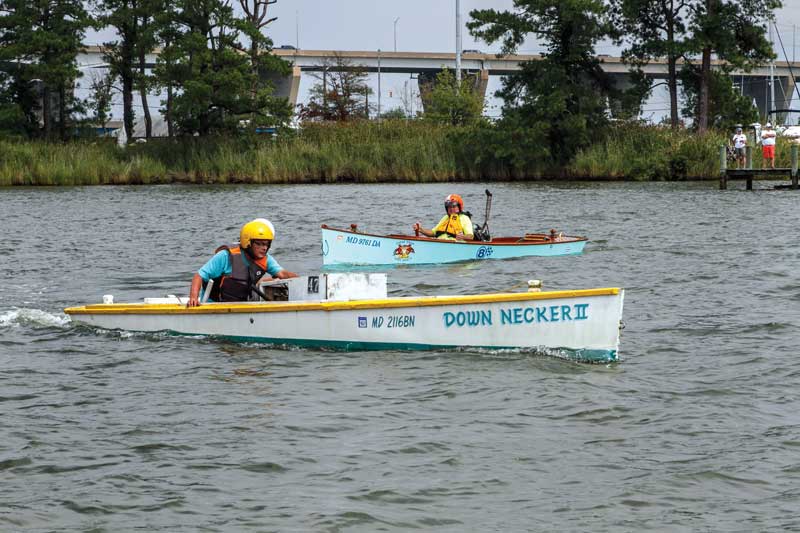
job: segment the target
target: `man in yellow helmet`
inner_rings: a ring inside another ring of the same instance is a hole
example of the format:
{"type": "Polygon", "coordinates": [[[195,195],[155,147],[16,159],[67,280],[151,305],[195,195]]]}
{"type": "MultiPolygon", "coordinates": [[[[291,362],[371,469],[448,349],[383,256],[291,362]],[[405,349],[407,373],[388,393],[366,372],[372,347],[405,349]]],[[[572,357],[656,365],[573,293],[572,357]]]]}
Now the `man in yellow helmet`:
{"type": "Polygon", "coordinates": [[[412,226],[415,231],[429,237],[435,237],[440,239],[459,240],[474,240],[474,229],[470,218],[463,211],[463,201],[460,195],[456,194],[451,194],[446,197],[444,205],[446,210],[446,214],[433,229],[429,230],[422,227],[419,221],[412,226]]]}
{"type": "Polygon", "coordinates": [[[269,256],[268,251],[275,236],[274,226],[267,219],[256,219],[247,223],[241,228],[239,245],[221,247],[217,252],[194,276],[191,284],[189,300],[187,306],[192,307],[200,305],[199,298],[201,290],[210,280],[214,281],[210,295],[211,300],[220,302],[231,301],[250,301],[259,299],[254,287],[265,275],[280,279],[298,277],[295,273],[283,269],[273,257],[269,256]]]}

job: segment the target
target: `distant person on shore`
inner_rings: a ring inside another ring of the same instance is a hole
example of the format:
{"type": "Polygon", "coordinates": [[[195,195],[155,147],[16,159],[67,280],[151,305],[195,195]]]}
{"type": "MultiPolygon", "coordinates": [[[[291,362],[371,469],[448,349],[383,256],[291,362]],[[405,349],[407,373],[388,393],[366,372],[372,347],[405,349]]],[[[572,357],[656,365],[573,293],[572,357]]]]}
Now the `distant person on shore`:
{"type": "Polygon", "coordinates": [[[200,305],[200,290],[205,288],[209,281],[214,280],[210,293],[210,299],[217,302],[258,301],[260,297],[253,288],[264,276],[280,279],[294,278],[298,275],[284,269],[268,253],[275,235],[274,226],[267,219],[256,219],[247,223],[241,228],[238,246],[222,246],[213,257],[204,264],[192,279],[187,307],[194,307],[200,305]]]}
{"type": "Polygon", "coordinates": [[[743,133],[741,127],[736,127],[736,132],[732,138],[733,147],[737,163],[737,168],[743,168],[745,165],[745,155],[747,143],[747,135],[743,133]]]}
{"type": "Polygon", "coordinates": [[[463,210],[463,201],[460,195],[456,194],[451,194],[446,197],[444,204],[446,213],[435,227],[430,230],[423,228],[420,222],[416,222],[413,226],[414,231],[429,237],[434,237],[439,239],[454,240],[474,240],[474,230],[470,217],[465,214],[463,210]]]}
{"type": "Polygon", "coordinates": [[[770,168],[774,169],[775,165],[774,161],[775,157],[775,153],[776,133],[772,127],[771,123],[767,122],[764,130],[761,134],[763,159],[762,164],[762,169],[766,168],[767,161],[770,165],[770,168]]]}

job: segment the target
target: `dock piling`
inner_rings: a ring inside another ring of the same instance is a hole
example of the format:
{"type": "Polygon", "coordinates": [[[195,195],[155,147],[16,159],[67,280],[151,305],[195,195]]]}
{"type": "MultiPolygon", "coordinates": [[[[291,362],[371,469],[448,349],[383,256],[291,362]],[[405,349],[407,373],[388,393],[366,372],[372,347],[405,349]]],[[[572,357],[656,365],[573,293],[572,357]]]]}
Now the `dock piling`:
{"type": "Polygon", "coordinates": [[[721,145],[719,153],[720,157],[720,190],[724,190],[727,189],[727,151],[725,145],[721,145]]]}
{"type": "MultiPolygon", "coordinates": [[[[746,155],[746,168],[751,171],[753,167],[752,164],[752,149],[749,145],[745,147],[746,155]]],[[[753,174],[748,174],[746,181],[746,190],[753,190],[753,174]]]]}
{"type": "Polygon", "coordinates": [[[719,185],[720,190],[727,190],[728,182],[732,180],[746,180],[746,190],[753,191],[753,182],[756,178],[779,179],[791,178],[791,185],[776,185],[774,189],[799,189],[798,182],[800,178],[800,146],[796,144],[791,144],[791,167],[785,168],[772,168],[752,169],[752,150],[750,146],[745,147],[746,164],[744,168],[728,168],[725,145],[720,146],[719,159],[720,166],[719,185]]]}

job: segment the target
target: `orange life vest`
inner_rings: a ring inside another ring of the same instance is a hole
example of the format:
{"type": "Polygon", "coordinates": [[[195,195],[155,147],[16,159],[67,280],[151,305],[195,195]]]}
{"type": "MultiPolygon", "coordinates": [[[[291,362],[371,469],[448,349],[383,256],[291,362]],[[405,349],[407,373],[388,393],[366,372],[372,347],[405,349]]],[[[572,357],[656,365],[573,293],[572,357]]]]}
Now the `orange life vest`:
{"type": "Polygon", "coordinates": [[[217,251],[224,250],[228,252],[231,264],[231,273],[214,279],[214,284],[211,289],[210,298],[218,302],[243,301],[258,301],[260,298],[253,288],[267,271],[267,256],[259,260],[255,260],[247,253],[246,261],[239,246],[232,247],[222,246],[217,251]]]}

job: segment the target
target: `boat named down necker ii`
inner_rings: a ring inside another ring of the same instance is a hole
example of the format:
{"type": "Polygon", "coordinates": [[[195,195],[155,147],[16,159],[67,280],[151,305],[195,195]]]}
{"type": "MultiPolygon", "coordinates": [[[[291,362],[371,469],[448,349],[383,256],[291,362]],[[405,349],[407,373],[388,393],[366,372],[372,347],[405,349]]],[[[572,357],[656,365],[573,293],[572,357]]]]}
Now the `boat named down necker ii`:
{"type": "Polygon", "coordinates": [[[414,297],[387,297],[386,275],[377,273],[326,273],[319,276],[306,276],[262,283],[261,290],[270,301],[231,303],[207,303],[187,309],[185,297],[146,298],[143,303],[113,303],[113,296],[104,296],[104,303],[69,308],[64,311],[76,322],[101,328],[145,332],[168,331],[178,334],[216,336],[237,341],[355,350],[403,349],[418,350],[460,348],[499,350],[510,349],[542,353],[585,362],[612,362],[617,360],[624,291],[618,288],[414,297]]]}

